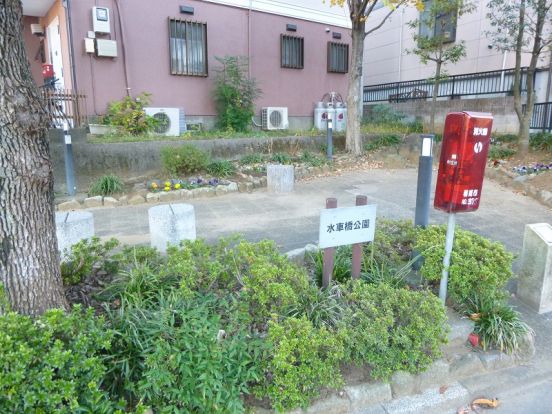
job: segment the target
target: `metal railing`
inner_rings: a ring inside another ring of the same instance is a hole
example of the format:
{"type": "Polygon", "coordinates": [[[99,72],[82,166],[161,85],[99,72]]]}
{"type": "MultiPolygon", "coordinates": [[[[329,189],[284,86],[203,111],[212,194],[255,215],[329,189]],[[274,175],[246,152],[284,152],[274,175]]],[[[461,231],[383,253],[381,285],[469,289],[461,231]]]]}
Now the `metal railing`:
{"type": "MultiPolygon", "coordinates": [[[[458,97],[471,95],[475,96],[479,95],[494,94],[507,94],[513,92],[514,74],[514,69],[500,70],[448,76],[439,82],[438,97],[448,97],[452,99],[458,97]]],[[[430,80],[426,79],[420,79],[416,80],[381,84],[365,86],[363,90],[363,103],[388,101],[389,102],[401,102],[416,99],[426,99],[432,96],[434,83],[430,80]]],[[[521,90],[526,91],[527,68],[523,67],[521,75],[521,90]]]]}
{"type": "Polygon", "coordinates": [[[86,109],[86,95],[73,90],[48,88],[41,88],[43,98],[47,112],[50,118],[50,126],[53,128],[62,128],[66,122],[71,127],[76,128],[81,127],[87,124],[86,109]]]}
{"type": "Polygon", "coordinates": [[[542,103],[538,103],[534,104],[532,117],[530,127],[531,129],[535,129],[548,131],[552,131],[552,102],[546,102],[542,103]]]}

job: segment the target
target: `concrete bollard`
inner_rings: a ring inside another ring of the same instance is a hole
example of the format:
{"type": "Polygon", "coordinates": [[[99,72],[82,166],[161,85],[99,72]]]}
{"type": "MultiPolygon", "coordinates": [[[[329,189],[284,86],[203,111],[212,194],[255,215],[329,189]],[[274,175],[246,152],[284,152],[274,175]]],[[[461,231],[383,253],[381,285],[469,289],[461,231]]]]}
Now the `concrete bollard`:
{"type": "Polygon", "coordinates": [[[63,254],[64,250],[69,248],[83,239],[88,239],[94,236],[94,220],[91,212],[83,211],[73,211],[69,212],[56,212],[55,218],[56,224],[56,232],[58,243],[58,250],[63,254]]]}
{"type": "Polygon", "coordinates": [[[175,245],[179,245],[182,240],[196,240],[196,234],[195,213],[193,205],[188,204],[169,204],[152,207],[148,210],[150,234],[151,240],[151,246],[157,248],[161,253],[166,253],[168,244],[175,245]]]}
{"type": "Polygon", "coordinates": [[[517,294],[520,299],[526,303],[540,314],[552,311],[552,226],[547,223],[538,223],[525,225],[525,229],[521,261],[521,267],[517,294]]]}
{"type": "Polygon", "coordinates": [[[283,193],[292,192],[294,188],[294,165],[267,164],[267,188],[269,192],[279,193],[283,193]]]}

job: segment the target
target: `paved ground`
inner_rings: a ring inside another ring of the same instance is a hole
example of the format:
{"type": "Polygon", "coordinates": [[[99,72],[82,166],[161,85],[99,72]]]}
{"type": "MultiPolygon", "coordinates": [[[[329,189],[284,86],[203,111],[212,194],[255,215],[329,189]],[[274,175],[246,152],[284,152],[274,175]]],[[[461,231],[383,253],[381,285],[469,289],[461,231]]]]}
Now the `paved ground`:
{"type": "MultiPolygon", "coordinates": [[[[287,195],[274,195],[262,190],[249,194],[232,194],[221,197],[196,199],[188,201],[196,207],[198,236],[211,240],[237,232],[244,234],[250,241],[265,238],[275,239],[284,252],[317,240],[319,210],[324,206],[326,197],[337,196],[340,206],[353,206],[356,193],[368,195],[369,202],[377,204],[378,217],[401,218],[413,219],[416,194],[416,169],[400,170],[375,170],[352,172],[338,176],[297,183],[295,193],[287,195]]],[[[536,315],[513,298],[513,302],[522,313],[523,317],[537,332],[536,340],[537,354],[531,363],[497,373],[484,375],[461,382],[473,398],[483,395],[501,398],[502,407],[494,412],[508,414],[521,413],[552,413],[552,315],[536,315]]],[[[552,211],[532,199],[513,192],[488,180],[484,184],[481,206],[478,212],[460,214],[457,221],[463,227],[504,243],[511,252],[519,253],[522,246],[524,226],[528,223],[547,222],[552,224],[552,211]]],[[[97,236],[114,236],[126,243],[149,243],[147,211],[151,204],[110,209],[93,209],[97,236]]],[[[430,220],[436,223],[444,223],[447,219],[445,214],[432,210],[430,220]]]]}

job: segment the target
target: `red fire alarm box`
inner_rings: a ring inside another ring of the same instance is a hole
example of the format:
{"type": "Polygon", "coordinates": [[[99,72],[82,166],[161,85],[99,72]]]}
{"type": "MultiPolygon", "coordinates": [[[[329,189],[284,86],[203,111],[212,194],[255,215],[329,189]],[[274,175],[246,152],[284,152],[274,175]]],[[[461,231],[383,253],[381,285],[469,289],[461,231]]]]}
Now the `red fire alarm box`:
{"type": "Polygon", "coordinates": [[[450,212],[467,212],[477,210],[479,206],[484,174],[490,142],[493,119],[492,115],[488,113],[464,112],[456,112],[447,114],[444,130],[434,203],[434,208],[450,212]]]}
{"type": "Polygon", "coordinates": [[[42,64],[42,73],[43,79],[53,78],[54,76],[53,64],[42,64]]]}

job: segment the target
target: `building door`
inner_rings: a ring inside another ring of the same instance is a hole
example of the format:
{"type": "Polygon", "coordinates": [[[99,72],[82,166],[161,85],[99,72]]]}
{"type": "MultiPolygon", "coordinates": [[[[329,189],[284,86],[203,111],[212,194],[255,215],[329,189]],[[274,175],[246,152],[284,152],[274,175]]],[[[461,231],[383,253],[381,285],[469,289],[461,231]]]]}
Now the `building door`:
{"type": "Polygon", "coordinates": [[[57,16],[50,24],[47,28],[47,33],[49,56],[49,61],[53,66],[55,77],[57,80],[56,84],[56,88],[63,89],[65,85],[64,81],[63,64],[61,45],[61,39],[60,30],[59,19],[57,16]]]}

